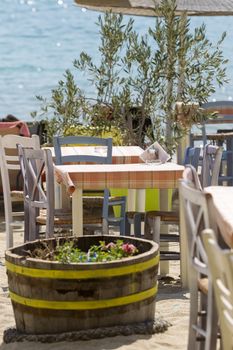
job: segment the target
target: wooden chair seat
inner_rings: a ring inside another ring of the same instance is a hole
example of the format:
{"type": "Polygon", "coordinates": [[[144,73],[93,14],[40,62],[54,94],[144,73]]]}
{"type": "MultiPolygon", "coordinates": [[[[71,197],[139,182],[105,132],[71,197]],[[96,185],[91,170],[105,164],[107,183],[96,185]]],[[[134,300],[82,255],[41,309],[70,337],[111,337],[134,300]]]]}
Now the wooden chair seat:
{"type": "MultiPolygon", "coordinates": [[[[102,208],[103,206],[104,201],[104,197],[98,196],[83,196],[83,208],[91,208],[95,207],[98,208],[102,208]]],[[[117,205],[118,200],[120,205],[122,198],[123,197],[119,197],[115,196],[117,197],[109,197],[109,202],[114,201],[114,205],[117,205]]]]}
{"type": "Polygon", "coordinates": [[[168,211],[170,212],[162,211],[150,211],[149,213],[148,211],[147,217],[148,219],[153,218],[156,216],[159,216],[163,222],[173,223],[173,222],[178,224],[179,222],[179,212],[175,211],[168,211]]]}
{"type": "Polygon", "coordinates": [[[12,199],[15,200],[19,200],[23,201],[24,199],[24,192],[22,191],[12,190],[10,194],[12,199]]]}
{"type": "MultiPolygon", "coordinates": [[[[55,209],[54,216],[54,225],[57,226],[63,226],[61,225],[67,226],[65,225],[71,226],[72,224],[72,214],[71,210],[63,209],[55,209]]],[[[98,214],[98,210],[96,213],[93,213],[93,210],[85,210],[84,213],[83,224],[85,225],[89,224],[96,225],[101,225],[102,223],[102,219],[101,214],[98,214]]],[[[36,222],[40,225],[46,225],[47,219],[47,214],[45,209],[40,210],[40,215],[36,217],[36,222]]]]}
{"type": "MultiPolygon", "coordinates": [[[[71,225],[72,223],[72,213],[70,210],[60,209],[55,209],[54,214],[54,225],[71,225]]],[[[42,209],[41,208],[40,213],[36,218],[36,222],[41,225],[46,225],[47,219],[47,213],[46,209],[42,209]]]]}
{"type": "MultiPolygon", "coordinates": [[[[131,211],[133,212],[127,212],[127,218],[130,219],[134,219],[135,213],[135,211],[131,211]]],[[[142,221],[143,219],[144,221],[145,213],[139,213],[141,217],[142,221]]]]}
{"type": "Polygon", "coordinates": [[[198,278],[198,282],[197,280],[198,286],[198,290],[205,294],[206,295],[208,295],[208,285],[209,281],[207,277],[202,277],[204,278],[198,278]]]}

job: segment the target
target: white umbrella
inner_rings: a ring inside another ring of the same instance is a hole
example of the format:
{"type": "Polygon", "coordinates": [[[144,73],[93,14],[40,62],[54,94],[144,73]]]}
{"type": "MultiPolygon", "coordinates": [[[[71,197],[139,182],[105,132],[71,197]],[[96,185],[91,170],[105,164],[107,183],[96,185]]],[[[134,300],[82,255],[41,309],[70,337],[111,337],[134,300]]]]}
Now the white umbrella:
{"type": "MultiPolygon", "coordinates": [[[[74,0],[79,5],[93,10],[100,11],[106,11],[111,9],[113,12],[132,15],[147,16],[155,16],[156,14],[154,10],[155,6],[160,4],[161,0],[94,0],[74,0]]],[[[233,0],[176,0],[177,8],[177,15],[183,12],[187,12],[188,15],[195,16],[224,16],[233,15],[233,0]]]]}

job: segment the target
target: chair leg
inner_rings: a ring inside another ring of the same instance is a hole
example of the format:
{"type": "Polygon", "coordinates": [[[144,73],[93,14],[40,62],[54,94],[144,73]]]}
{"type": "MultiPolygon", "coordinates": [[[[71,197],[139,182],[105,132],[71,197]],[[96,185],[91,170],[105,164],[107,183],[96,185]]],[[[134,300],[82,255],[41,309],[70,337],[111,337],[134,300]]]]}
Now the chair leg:
{"type": "Polygon", "coordinates": [[[125,236],[126,234],[126,197],[122,197],[121,207],[120,214],[121,218],[120,225],[120,235],[121,235],[125,236]]]}
{"type": "Polygon", "coordinates": [[[206,328],[207,332],[205,344],[205,350],[215,350],[216,348],[217,339],[218,325],[218,316],[217,311],[214,294],[212,285],[209,281],[208,289],[207,306],[207,313],[206,328]]]}
{"type": "Polygon", "coordinates": [[[218,319],[214,296],[212,288],[209,283],[208,290],[208,295],[202,295],[204,294],[198,291],[197,282],[196,284],[197,277],[192,269],[192,271],[190,274],[190,312],[189,331],[188,350],[215,350],[217,341],[218,319]],[[204,334],[204,336],[198,333],[197,328],[201,328],[204,334]],[[203,316],[198,315],[199,311],[207,316],[203,316]],[[197,339],[197,337],[203,337],[203,340],[197,339]]]}
{"type": "Polygon", "coordinates": [[[37,215],[36,208],[32,208],[31,206],[29,216],[29,241],[32,241],[38,238],[38,225],[36,223],[36,217],[37,215]]]}
{"type": "Polygon", "coordinates": [[[6,248],[9,248],[13,246],[13,228],[10,222],[6,220],[5,226],[6,234],[6,248]]]}
{"type": "Polygon", "coordinates": [[[144,238],[147,239],[151,239],[151,231],[150,220],[148,216],[147,217],[147,213],[145,213],[145,219],[144,234],[144,238]]]}
{"type": "Polygon", "coordinates": [[[13,245],[13,227],[12,225],[13,221],[12,208],[7,208],[7,207],[4,202],[5,217],[5,221],[6,239],[6,248],[12,247],[13,245]]]}
{"type": "Polygon", "coordinates": [[[108,235],[109,233],[109,227],[108,222],[106,218],[103,218],[102,223],[102,234],[104,235],[108,235]]]}
{"type": "Polygon", "coordinates": [[[126,235],[125,230],[125,221],[123,218],[120,223],[120,234],[121,236],[125,236],[126,235]]]}
{"type": "Polygon", "coordinates": [[[160,216],[152,217],[151,218],[146,215],[145,220],[145,238],[148,239],[154,239],[152,240],[159,244],[160,244],[160,236],[161,220],[160,216]],[[151,236],[152,234],[152,238],[151,236]]]}
{"type": "Polygon", "coordinates": [[[159,244],[160,244],[160,236],[161,222],[161,218],[162,217],[158,216],[152,219],[152,227],[153,241],[154,241],[159,244]]]}
{"type": "Polygon", "coordinates": [[[29,217],[29,207],[27,202],[24,202],[24,214],[25,212],[24,219],[24,242],[30,241],[29,240],[29,220],[30,222],[29,217]]]}
{"type": "Polygon", "coordinates": [[[126,236],[130,235],[131,231],[130,233],[131,229],[130,231],[131,227],[131,225],[128,218],[126,216],[125,223],[125,235],[128,235],[126,236]]]}
{"type": "Polygon", "coordinates": [[[142,213],[136,213],[135,212],[133,221],[134,227],[134,233],[135,237],[141,237],[141,227],[142,217],[142,213]]]}
{"type": "Polygon", "coordinates": [[[196,271],[192,270],[190,274],[190,282],[189,280],[190,286],[190,304],[189,325],[189,331],[188,346],[188,350],[193,350],[197,349],[196,334],[195,326],[197,326],[198,318],[198,289],[196,281],[197,281],[197,278],[196,271]]]}

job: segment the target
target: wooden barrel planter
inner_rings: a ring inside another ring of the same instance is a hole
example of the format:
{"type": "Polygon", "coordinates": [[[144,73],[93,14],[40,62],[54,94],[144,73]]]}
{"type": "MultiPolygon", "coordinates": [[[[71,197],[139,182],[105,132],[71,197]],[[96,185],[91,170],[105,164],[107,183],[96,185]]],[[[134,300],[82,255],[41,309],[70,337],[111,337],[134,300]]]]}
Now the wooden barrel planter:
{"type": "MultiPolygon", "coordinates": [[[[44,241],[52,247],[57,244],[57,240],[53,239],[30,242],[6,251],[5,255],[10,295],[14,311],[17,330],[27,334],[48,334],[83,330],[95,328],[130,324],[147,321],[153,321],[155,312],[155,299],[157,292],[157,276],[159,259],[158,252],[158,245],[154,242],[136,238],[119,237],[125,242],[134,244],[139,251],[138,255],[110,262],[64,264],[59,262],[42,260],[28,257],[26,252],[40,246],[44,241]]],[[[116,240],[117,236],[83,236],[78,239],[78,247],[82,250],[87,251],[91,245],[98,244],[100,240],[107,243],[116,240]]]]}

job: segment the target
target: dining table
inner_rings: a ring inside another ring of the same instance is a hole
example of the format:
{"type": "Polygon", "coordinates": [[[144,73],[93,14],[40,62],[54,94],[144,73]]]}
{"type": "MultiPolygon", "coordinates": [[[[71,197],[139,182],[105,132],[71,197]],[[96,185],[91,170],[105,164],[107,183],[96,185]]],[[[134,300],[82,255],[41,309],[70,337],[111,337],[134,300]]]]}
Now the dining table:
{"type": "Polygon", "coordinates": [[[182,176],[184,167],[175,163],[169,162],[161,164],[154,163],[106,164],[78,164],[54,165],[55,176],[58,183],[62,184],[65,188],[67,193],[72,196],[72,208],[73,234],[79,236],[83,236],[83,190],[102,190],[106,188],[121,188],[128,189],[129,197],[128,210],[145,211],[145,189],[150,188],[155,188],[160,189],[160,206],[161,210],[168,210],[168,189],[178,188],[178,181],[182,176]],[[137,191],[137,194],[135,202],[135,194],[137,191]]]}
{"type": "MultiPolygon", "coordinates": [[[[144,151],[141,147],[137,146],[112,146],[112,164],[121,164],[142,163],[143,161],[140,157],[144,151]]],[[[92,146],[74,145],[72,146],[61,146],[61,152],[63,156],[70,155],[77,155],[100,156],[107,156],[107,146],[92,146]]],[[[55,186],[55,204],[56,208],[66,207],[70,204],[63,185],[61,189],[57,186],[55,186]]],[[[136,199],[136,192],[131,190],[128,196],[128,207],[132,208],[133,204],[136,199]]],[[[115,191],[117,191],[117,196],[125,195],[126,193],[125,189],[121,189],[117,188],[117,190],[114,188],[115,191]]],[[[55,154],[54,147],[45,146],[45,148],[50,150],[55,164],[55,154]]],[[[86,162],[77,164],[87,164],[86,162]]],[[[114,189],[110,189],[111,194],[114,189]]]]}
{"type": "Polygon", "coordinates": [[[219,234],[225,243],[228,247],[233,248],[233,207],[232,203],[233,195],[233,186],[212,186],[204,188],[204,191],[207,195],[207,201],[210,218],[211,222],[213,226],[217,226],[219,234]]]}

